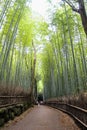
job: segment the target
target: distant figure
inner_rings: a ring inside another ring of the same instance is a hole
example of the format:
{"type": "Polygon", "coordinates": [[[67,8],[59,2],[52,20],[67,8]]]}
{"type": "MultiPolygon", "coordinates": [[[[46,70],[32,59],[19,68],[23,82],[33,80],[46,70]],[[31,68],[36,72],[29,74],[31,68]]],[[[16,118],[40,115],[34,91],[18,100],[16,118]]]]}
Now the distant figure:
{"type": "Polygon", "coordinates": [[[41,104],[43,103],[43,94],[38,94],[38,103],[41,104]]]}

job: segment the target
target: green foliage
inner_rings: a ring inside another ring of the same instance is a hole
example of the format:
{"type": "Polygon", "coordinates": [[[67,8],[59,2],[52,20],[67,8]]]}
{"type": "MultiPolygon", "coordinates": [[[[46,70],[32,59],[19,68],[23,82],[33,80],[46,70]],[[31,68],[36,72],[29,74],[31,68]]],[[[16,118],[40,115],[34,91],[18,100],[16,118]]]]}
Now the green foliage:
{"type": "Polygon", "coordinates": [[[86,52],[85,48],[86,40],[84,32],[79,15],[76,15],[76,13],[72,11],[72,9],[70,7],[63,4],[62,4],[61,8],[57,9],[53,15],[52,21],[50,27],[49,35],[48,33],[49,39],[49,44],[48,41],[46,42],[43,54],[42,61],[42,74],[44,86],[44,94],[46,99],[48,98],[52,98],[62,96],[68,96],[74,94],[80,93],[82,91],[86,91],[87,89],[86,79],[87,75],[86,58],[86,52]]]}
{"type": "MultiPolygon", "coordinates": [[[[32,65],[31,67],[32,57],[32,48],[33,30],[34,21],[32,19],[32,14],[29,8],[26,3],[27,2],[26,0],[14,1],[10,1],[6,0],[5,2],[4,0],[1,6],[4,7],[4,11],[3,8],[2,8],[1,15],[1,25],[2,23],[0,34],[0,69],[0,84],[1,84],[7,87],[7,86],[12,87],[18,87],[18,89],[22,87],[25,90],[30,88],[31,84],[31,71],[32,65]]],[[[17,90],[20,91],[22,90],[17,90]]]]}
{"type": "MultiPolygon", "coordinates": [[[[31,91],[32,86],[34,83],[34,87],[38,85],[38,92],[44,92],[44,96],[46,99],[61,96],[76,94],[87,90],[87,64],[86,60],[87,55],[85,34],[83,29],[81,21],[80,16],[73,12],[71,8],[66,4],[63,1],[57,10],[57,6],[50,18],[50,22],[47,22],[42,18],[38,15],[33,18],[31,9],[27,5],[28,0],[23,0],[15,1],[7,0],[5,1],[1,1],[0,16],[1,27],[0,34],[0,84],[9,88],[11,87],[19,89],[22,88],[23,91],[31,91]],[[35,60],[37,61],[35,66],[35,60]],[[39,82],[37,83],[34,82],[39,82]]],[[[76,5],[74,4],[78,2],[74,0],[71,4],[76,5]]]]}

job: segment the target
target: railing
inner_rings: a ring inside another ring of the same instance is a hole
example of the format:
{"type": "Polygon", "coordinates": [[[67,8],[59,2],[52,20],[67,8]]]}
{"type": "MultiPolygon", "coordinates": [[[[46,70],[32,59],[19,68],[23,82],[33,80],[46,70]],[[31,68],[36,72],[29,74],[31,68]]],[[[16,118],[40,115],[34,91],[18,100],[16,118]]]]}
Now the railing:
{"type": "Polygon", "coordinates": [[[0,96],[0,127],[6,123],[6,122],[15,118],[15,116],[18,116],[30,107],[31,107],[31,96],[30,95],[28,96],[0,96]]]}
{"type": "Polygon", "coordinates": [[[78,122],[80,125],[82,129],[83,130],[87,130],[87,110],[81,108],[68,104],[55,101],[48,101],[50,102],[45,102],[45,105],[47,105],[58,109],[69,114],[70,115],[77,121],[78,121],[78,122]]]}
{"type": "Polygon", "coordinates": [[[0,108],[7,105],[7,106],[13,104],[17,104],[26,102],[30,102],[30,98],[31,100],[30,96],[0,96],[0,108]]]}

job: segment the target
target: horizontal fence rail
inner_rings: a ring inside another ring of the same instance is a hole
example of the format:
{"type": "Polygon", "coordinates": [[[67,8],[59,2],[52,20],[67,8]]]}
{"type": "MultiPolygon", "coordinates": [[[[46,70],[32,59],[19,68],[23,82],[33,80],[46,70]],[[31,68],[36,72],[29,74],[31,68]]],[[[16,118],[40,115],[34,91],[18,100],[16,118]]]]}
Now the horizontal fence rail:
{"type": "Polygon", "coordinates": [[[30,96],[0,96],[0,108],[4,106],[7,106],[11,104],[17,104],[26,102],[30,102],[31,99],[30,96]]]}
{"type": "Polygon", "coordinates": [[[18,116],[23,113],[23,112],[31,107],[32,107],[31,100],[31,96],[29,95],[27,96],[0,96],[0,127],[1,127],[7,122],[10,120],[12,120],[17,116],[18,116]]]}
{"type": "Polygon", "coordinates": [[[81,108],[68,104],[55,101],[49,101],[44,103],[46,104],[44,105],[47,105],[55,108],[67,113],[73,117],[77,122],[78,120],[78,122],[80,125],[82,129],[83,130],[87,130],[87,110],[81,108]]]}

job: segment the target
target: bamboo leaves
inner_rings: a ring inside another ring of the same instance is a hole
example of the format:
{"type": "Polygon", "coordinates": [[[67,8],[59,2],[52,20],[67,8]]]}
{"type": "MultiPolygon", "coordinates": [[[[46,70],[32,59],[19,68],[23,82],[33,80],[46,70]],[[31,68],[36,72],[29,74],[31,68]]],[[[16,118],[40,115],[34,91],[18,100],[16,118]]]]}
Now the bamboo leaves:
{"type": "Polygon", "coordinates": [[[0,84],[7,87],[8,86],[10,90],[10,87],[15,87],[16,90],[16,87],[24,88],[25,90],[30,88],[31,82],[31,57],[31,53],[30,49],[33,36],[32,33],[33,24],[33,20],[31,18],[31,13],[28,7],[26,7],[26,0],[22,0],[18,1],[16,0],[11,1],[11,0],[2,1],[2,2],[0,10],[2,8],[0,16],[1,29],[0,32],[0,45],[1,43],[0,50],[0,84]],[[28,67],[28,69],[26,65],[26,61],[27,61],[28,67]],[[25,58],[26,56],[26,60],[25,62],[25,58]],[[28,15],[29,17],[26,16],[28,15]]]}
{"type": "Polygon", "coordinates": [[[79,20],[79,16],[72,12],[72,11],[69,7],[64,4],[62,4],[62,7],[53,14],[53,17],[51,25],[52,31],[50,31],[49,46],[47,50],[47,47],[45,48],[47,52],[43,61],[43,72],[45,69],[43,80],[45,88],[44,87],[44,92],[46,96],[46,98],[51,98],[62,96],[68,96],[74,94],[80,93],[81,91],[85,91],[87,90],[86,81],[86,75],[87,77],[86,68],[87,70],[86,63],[87,65],[86,58],[86,54],[84,46],[85,46],[85,37],[83,41],[84,34],[80,19],[79,20]],[[50,50],[53,49],[49,53],[49,48],[50,50]],[[49,61],[50,58],[50,63],[49,61]],[[47,66],[45,65],[48,64],[47,66]],[[79,26],[78,24],[79,22],[79,26]],[[52,76],[51,74],[52,72],[52,76]],[[46,76],[47,74],[47,78],[46,76]]]}

